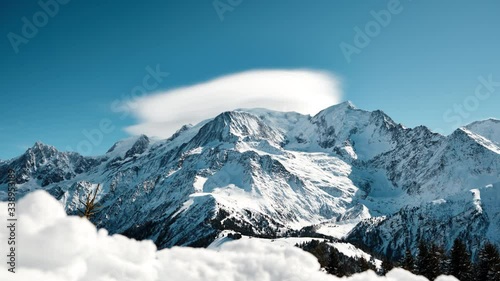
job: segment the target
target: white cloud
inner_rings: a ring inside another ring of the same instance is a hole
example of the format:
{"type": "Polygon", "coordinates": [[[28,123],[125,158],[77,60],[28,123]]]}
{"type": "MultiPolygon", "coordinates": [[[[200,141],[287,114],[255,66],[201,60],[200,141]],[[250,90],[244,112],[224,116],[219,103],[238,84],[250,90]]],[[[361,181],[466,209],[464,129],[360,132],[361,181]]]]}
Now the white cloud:
{"type": "Polygon", "coordinates": [[[129,107],[141,123],[126,128],[127,132],[137,135],[142,134],[166,138],[170,136],[184,124],[195,124],[206,119],[212,118],[222,112],[242,108],[264,108],[281,111],[294,111],[305,114],[314,114],[327,107],[340,102],[341,98],[340,82],[338,78],[327,72],[308,70],[254,70],[225,76],[210,81],[190,86],[175,89],[139,98],[129,102],[129,107]]]}
{"type": "MultiPolygon", "coordinates": [[[[62,205],[44,191],[36,191],[26,196],[18,202],[17,252],[16,274],[8,272],[5,254],[8,250],[6,227],[0,228],[0,248],[4,261],[0,262],[0,280],[23,281],[43,280],[58,281],[224,281],[307,281],[311,280],[324,281],[427,281],[424,277],[414,275],[401,269],[395,269],[389,273],[387,277],[379,277],[373,272],[367,272],[345,279],[340,279],[319,271],[319,262],[311,255],[293,246],[280,246],[248,239],[224,244],[219,251],[205,249],[183,248],[178,247],[157,251],[153,242],[132,240],[120,235],[109,236],[104,229],[98,231],[91,223],[83,218],[66,216],[62,205]]],[[[7,222],[7,202],[0,202],[0,221],[7,222]]],[[[456,281],[456,278],[443,276],[436,279],[440,281],[456,281]]]]}

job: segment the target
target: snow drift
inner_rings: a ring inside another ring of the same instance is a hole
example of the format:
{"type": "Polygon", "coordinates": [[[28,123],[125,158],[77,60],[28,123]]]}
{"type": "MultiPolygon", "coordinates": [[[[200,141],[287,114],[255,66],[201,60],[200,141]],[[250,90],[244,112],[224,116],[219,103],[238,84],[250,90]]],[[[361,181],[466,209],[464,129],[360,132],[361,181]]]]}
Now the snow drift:
{"type": "MultiPolygon", "coordinates": [[[[234,280],[242,281],[301,280],[341,280],[320,271],[319,264],[313,256],[297,248],[291,247],[276,246],[252,240],[231,242],[224,245],[217,251],[205,249],[184,248],[178,247],[157,251],[155,245],[150,241],[136,241],[120,235],[109,236],[105,229],[98,230],[85,219],[66,215],[63,207],[54,198],[44,191],[36,191],[26,196],[18,202],[18,230],[16,244],[17,254],[16,273],[8,273],[5,262],[0,262],[0,280],[27,280],[74,281],[79,280],[108,281],[116,280],[123,281],[131,280],[150,281],[156,280],[175,281],[180,280],[184,281],[209,280],[227,281],[234,280]]],[[[347,279],[352,281],[379,280],[387,280],[426,281],[424,277],[414,275],[401,269],[394,269],[385,277],[379,277],[373,272],[366,272],[347,279]]],[[[2,226],[0,233],[0,254],[7,251],[7,229],[2,226]]],[[[0,220],[5,222],[7,218],[7,204],[3,201],[0,205],[0,220]]],[[[435,280],[441,281],[456,280],[454,277],[442,276],[435,280]]]]}

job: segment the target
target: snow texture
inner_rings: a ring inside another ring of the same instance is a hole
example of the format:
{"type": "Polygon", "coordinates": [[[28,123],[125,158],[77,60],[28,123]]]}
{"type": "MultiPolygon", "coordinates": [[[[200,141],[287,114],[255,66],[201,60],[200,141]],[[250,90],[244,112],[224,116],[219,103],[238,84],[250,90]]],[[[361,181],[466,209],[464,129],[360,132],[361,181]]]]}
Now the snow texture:
{"type": "MultiPolygon", "coordinates": [[[[313,256],[297,248],[289,246],[279,246],[250,239],[226,243],[217,250],[178,247],[157,251],[152,241],[138,241],[119,235],[109,236],[105,229],[98,230],[84,218],[67,216],[62,205],[44,191],[37,191],[28,195],[18,202],[18,227],[17,253],[18,261],[15,274],[7,271],[5,262],[0,263],[0,280],[19,281],[47,280],[54,281],[168,281],[297,281],[304,280],[333,281],[337,280],[360,281],[394,281],[398,280],[415,281],[426,281],[423,277],[414,275],[401,269],[394,269],[385,277],[379,277],[373,272],[365,272],[346,279],[340,279],[320,271],[318,262],[313,256]]],[[[0,220],[5,221],[7,217],[7,203],[0,203],[0,220]]],[[[454,277],[440,276],[437,281],[456,281],[454,277]]],[[[6,241],[7,235],[4,227],[0,233],[0,241],[6,241]]],[[[1,253],[5,253],[6,243],[2,243],[1,253]]]]}

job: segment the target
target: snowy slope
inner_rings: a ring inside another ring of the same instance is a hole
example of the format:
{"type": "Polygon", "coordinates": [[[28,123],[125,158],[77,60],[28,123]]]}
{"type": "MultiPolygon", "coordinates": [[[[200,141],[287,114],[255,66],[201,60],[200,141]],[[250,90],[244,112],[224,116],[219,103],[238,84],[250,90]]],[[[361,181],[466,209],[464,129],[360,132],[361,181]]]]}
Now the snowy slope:
{"type": "Polygon", "coordinates": [[[491,118],[486,120],[478,121],[474,122],[464,127],[468,130],[483,137],[500,146],[500,120],[498,119],[491,118]]]}
{"type": "Polygon", "coordinates": [[[412,249],[415,254],[420,240],[431,242],[444,245],[446,249],[450,249],[454,240],[459,237],[468,241],[470,249],[474,255],[479,247],[487,239],[495,243],[500,244],[498,233],[498,218],[500,214],[498,208],[498,201],[493,204],[493,200],[499,200],[498,196],[488,199],[489,203],[485,205],[481,198],[492,193],[493,187],[489,190],[475,189],[451,197],[431,201],[416,207],[406,207],[397,212],[386,217],[380,217],[362,221],[348,234],[348,241],[358,245],[368,246],[373,252],[386,254],[395,259],[400,259],[406,248],[412,249]],[[496,217],[496,222],[492,223],[491,217],[496,217]]]}
{"type": "MultiPolygon", "coordinates": [[[[282,247],[280,248],[292,247],[299,243],[309,242],[313,240],[325,241],[331,246],[335,247],[341,253],[348,257],[359,258],[363,258],[368,261],[372,261],[372,256],[349,243],[343,242],[328,242],[328,240],[310,237],[289,237],[274,239],[257,238],[246,236],[242,236],[242,238],[237,240],[247,240],[258,241],[261,243],[272,245],[275,247],[282,247]]],[[[216,238],[207,248],[214,250],[219,250],[227,243],[231,242],[236,240],[228,238],[228,234],[234,232],[230,231],[222,231],[216,238]]],[[[372,263],[380,270],[383,261],[373,258],[374,262],[372,263]]]]}

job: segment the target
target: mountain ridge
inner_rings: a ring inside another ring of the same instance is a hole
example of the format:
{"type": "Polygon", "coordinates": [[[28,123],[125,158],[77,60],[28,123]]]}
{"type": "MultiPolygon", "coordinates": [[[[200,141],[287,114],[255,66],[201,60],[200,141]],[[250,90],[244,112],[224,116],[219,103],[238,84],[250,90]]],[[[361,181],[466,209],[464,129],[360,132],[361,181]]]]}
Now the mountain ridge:
{"type": "Polygon", "coordinates": [[[0,199],[5,200],[7,169],[16,170],[20,196],[37,189],[45,189],[64,205],[68,213],[75,214],[81,205],[78,201],[98,184],[103,184],[97,198],[104,208],[92,220],[97,226],[138,239],[152,239],[160,248],[178,245],[206,246],[223,230],[239,231],[245,235],[263,237],[281,237],[292,234],[304,227],[316,225],[351,225],[352,230],[336,234],[362,247],[368,247],[375,253],[398,258],[407,246],[415,247],[416,240],[431,237],[418,231],[405,232],[405,224],[411,225],[410,229],[425,229],[434,235],[440,235],[448,248],[452,238],[463,235],[472,250],[477,249],[478,236],[500,244],[495,235],[500,225],[500,213],[490,201],[472,201],[469,190],[477,189],[479,193],[494,194],[500,180],[500,150],[495,142],[484,136],[486,125],[460,128],[447,136],[435,133],[424,126],[405,128],[380,110],[368,111],[358,109],[349,101],[324,109],[314,116],[261,109],[242,109],[226,112],[193,126],[184,126],[169,139],[153,140],[143,135],[116,142],[105,155],[88,157],[72,152],[62,152],[38,142],[22,155],[0,163],[0,199]],[[416,220],[421,216],[454,222],[449,225],[416,220]],[[471,206],[471,211],[457,212],[451,217],[442,210],[462,210],[464,206],[471,206]],[[473,235],[465,235],[468,228],[475,230],[473,235]],[[439,233],[435,229],[443,227],[450,230],[439,233]],[[473,208],[481,206],[482,213],[473,208]],[[409,237],[402,237],[397,233],[404,233],[409,237]]]}

